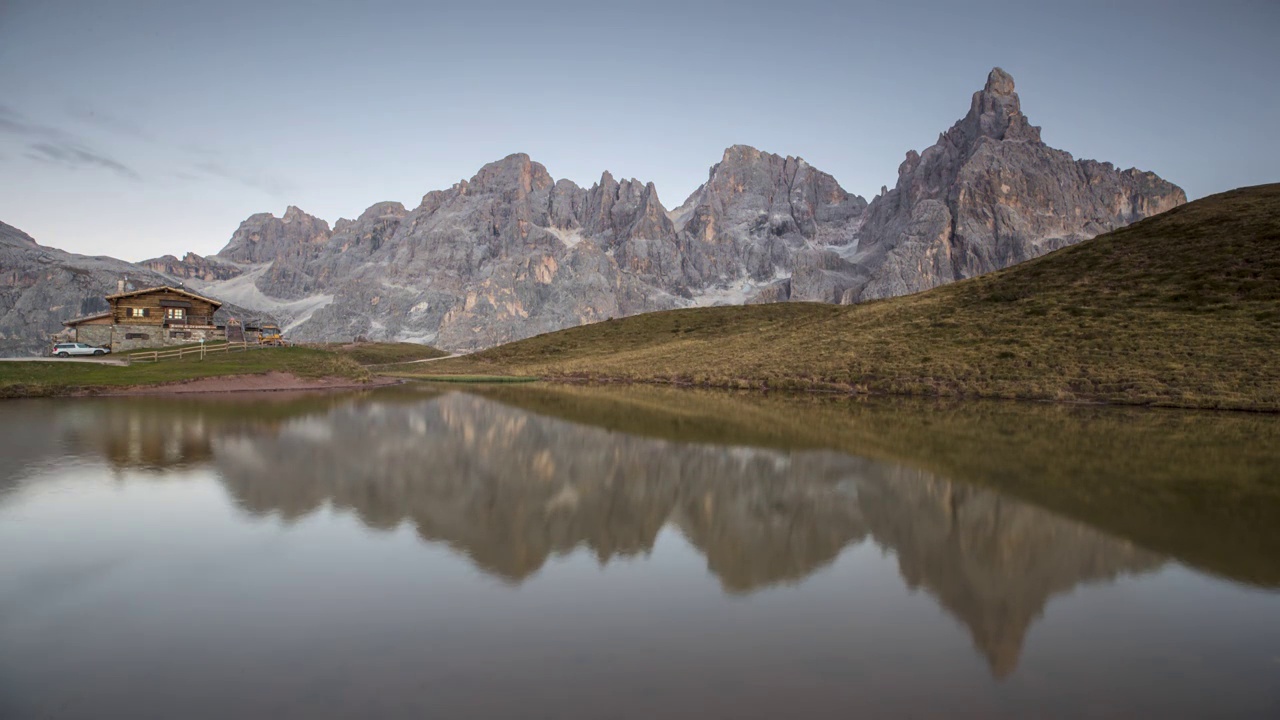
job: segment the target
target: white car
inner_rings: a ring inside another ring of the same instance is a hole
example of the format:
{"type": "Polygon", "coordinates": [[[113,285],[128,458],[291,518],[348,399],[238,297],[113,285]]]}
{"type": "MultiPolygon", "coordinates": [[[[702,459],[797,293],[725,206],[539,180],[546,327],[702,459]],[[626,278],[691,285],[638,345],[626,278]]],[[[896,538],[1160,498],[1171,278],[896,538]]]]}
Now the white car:
{"type": "Polygon", "coordinates": [[[59,343],[54,346],[51,355],[63,358],[80,355],[102,356],[110,352],[109,349],[93,346],[83,343],[74,342],[72,343],[59,343]]]}

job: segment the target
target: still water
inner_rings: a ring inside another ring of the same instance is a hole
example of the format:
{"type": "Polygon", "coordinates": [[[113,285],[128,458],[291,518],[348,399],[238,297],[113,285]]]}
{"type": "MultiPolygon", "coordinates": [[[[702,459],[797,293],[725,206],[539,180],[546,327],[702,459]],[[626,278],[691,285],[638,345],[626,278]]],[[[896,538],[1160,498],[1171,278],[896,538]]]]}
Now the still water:
{"type": "Polygon", "coordinates": [[[0,718],[390,718],[1157,717],[1280,717],[1280,419],[1259,416],[991,404],[866,403],[637,389],[562,389],[527,387],[456,392],[414,387],[345,395],[6,401],[0,409],[0,718]]]}

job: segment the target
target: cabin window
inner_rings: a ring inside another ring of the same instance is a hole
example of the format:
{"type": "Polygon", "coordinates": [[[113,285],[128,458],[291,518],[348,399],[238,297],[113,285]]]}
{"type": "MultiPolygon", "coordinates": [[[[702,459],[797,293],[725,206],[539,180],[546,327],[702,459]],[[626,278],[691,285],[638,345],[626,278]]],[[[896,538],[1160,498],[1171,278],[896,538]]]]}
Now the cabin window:
{"type": "Polygon", "coordinates": [[[125,340],[145,340],[149,338],[148,334],[144,333],[125,333],[125,340]]]}
{"type": "Polygon", "coordinates": [[[191,333],[187,331],[171,331],[170,336],[172,338],[191,338],[191,333]]]}
{"type": "Polygon", "coordinates": [[[167,319],[176,320],[184,319],[186,314],[185,308],[168,307],[170,308],[165,308],[167,319]]]}
{"type": "Polygon", "coordinates": [[[134,307],[129,309],[129,317],[145,317],[149,315],[147,308],[140,308],[134,307]]]}

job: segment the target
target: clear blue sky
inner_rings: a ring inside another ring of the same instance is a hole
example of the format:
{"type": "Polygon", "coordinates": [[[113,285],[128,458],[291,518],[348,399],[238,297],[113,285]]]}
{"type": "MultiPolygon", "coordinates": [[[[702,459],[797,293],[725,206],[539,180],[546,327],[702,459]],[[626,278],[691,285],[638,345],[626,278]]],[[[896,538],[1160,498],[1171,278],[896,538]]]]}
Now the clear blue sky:
{"type": "Polygon", "coordinates": [[[970,95],[997,64],[1014,75],[1025,111],[1049,144],[1075,154],[1155,171],[1196,197],[1242,185],[1280,180],[1280,3],[1274,0],[1059,2],[588,2],[325,3],[321,2],[0,2],[0,218],[53,247],[136,260],[168,252],[216,252],[247,215],[295,205],[332,222],[384,199],[416,206],[422,194],[471,176],[481,165],[514,152],[527,152],[554,175],[588,186],[603,172],[655,182],[666,207],[679,205],[732,143],[803,157],[867,199],[896,180],[896,169],[907,149],[923,149],[967,110],[970,95]]]}

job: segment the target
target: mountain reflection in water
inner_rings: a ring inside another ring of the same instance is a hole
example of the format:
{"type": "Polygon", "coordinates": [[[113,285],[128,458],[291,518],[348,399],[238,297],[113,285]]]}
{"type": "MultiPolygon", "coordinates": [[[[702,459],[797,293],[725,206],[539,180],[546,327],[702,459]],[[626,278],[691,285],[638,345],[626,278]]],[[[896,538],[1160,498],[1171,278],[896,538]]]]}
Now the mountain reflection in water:
{"type": "Polygon", "coordinates": [[[556,557],[588,550],[602,566],[651,556],[664,532],[675,532],[704,557],[705,568],[729,597],[752,597],[767,589],[806,584],[851,548],[866,544],[891,557],[906,588],[920,589],[966,628],[995,679],[1015,674],[1030,630],[1052,599],[1082,587],[1187,564],[1251,584],[1275,585],[1274,566],[1265,557],[1276,537],[1252,528],[1273,524],[1275,450],[1228,451],[1238,434],[1265,440],[1276,424],[1191,416],[1153,416],[1153,423],[1179,423],[1150,433],[1151,457],[1134,450],[1107,466],[1087,448],[1107,445],[1102,436],[1134,446],[1138,415],[1096,415],[995,406],[979,409],[885,407],[711,395],[677,395],[656,389],[529,388],[440,393],[419,387],[341,395],[277,396],[261,402],[216,398],[129,398],[13,404],[0,410],[6,464],[0,471],[0,510],[60,457],[107,466],[123,483],[212,475],[243,515],[292,525],[333,508],[382,533],[410,526],[427,546],[446,546],[504,584],[522,588],[556,557]],[[1226,500],[1218,500],[1177,449],[1184,431],[1211,444],[1191,451],[1209,455],[1226,500]],[[1154,529],[1148,519],[1161,514],[1184,521],[1184,537],[1154,529]],[[1196,503],[1236,516],[1235,530],[1196,503]],[[1115,500],[1099,499],[1093,481],[1115,490],[1115,500]],[[1134,475],[1129,485],[1107,473],[1134,475]],[[1246,519],[1230,502],[1253,509],[1246,519]],[[1056,472],[1079,482],[1054,483],[1056,472]],[[1156,505],[1129,499],[1151,495],[1156,505]],[[1140,492],[1148,482],[1162,492],[1140,492]]]}
{"type": "Polygon", "coordinates": [[[515,585],[535,574],[553,556],[585,546],[602,562],[649,553],[661,528],[672,525],[706,557],[707,568],[729,593],[748,593],[774,585],[799,582],[834,560],[846,547],[869,540],[894,554],[908,587],[924,589],[966,626],[996,675],[1014,670],[1027,631],[1051,597],[1080,585],[1159,568],[1164,559],[1133,544],[989,490],[956,484],[925,471],[824,450],[786,452],[774,449],[689,443],[631,435],[543,416],[470,394],[355,403],[312,397],[321,408],[294,417],[212,412],[199,403],[109,402],[83,413],[67,432],[81,447],[95,449],[117,468],[167,469],[211,464],[236,503],[248,513],[295,520],[328,505],[355,513],[367,527],[390,530],[408,521],[424,541],[444,543],[467,556],[480,569],[515,585]]]}

